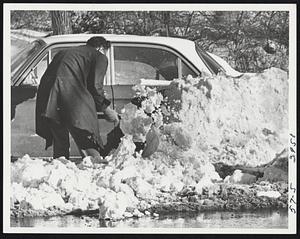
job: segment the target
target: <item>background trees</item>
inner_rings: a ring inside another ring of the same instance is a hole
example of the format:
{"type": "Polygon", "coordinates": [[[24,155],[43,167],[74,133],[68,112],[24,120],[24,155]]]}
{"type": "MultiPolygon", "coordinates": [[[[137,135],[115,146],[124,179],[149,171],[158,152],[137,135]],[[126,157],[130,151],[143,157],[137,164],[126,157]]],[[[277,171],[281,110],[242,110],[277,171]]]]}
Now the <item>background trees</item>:
{"type": "Polygon", "coordinates": [[[235,68],[243,72],[258,72],[272,66],[288,70],[288,53],[289,19],[288,12],[278,11],[175,11],[93,11],[12,11],[11,16],[11,28],[16,29],[25,28],[42,31],[47,31],[52,30],[53,34],[86,33],[133,34],[138,35],[155,35],[186,38],[194,41],[206,50],[217,54],[229,62],[235,68]]]}

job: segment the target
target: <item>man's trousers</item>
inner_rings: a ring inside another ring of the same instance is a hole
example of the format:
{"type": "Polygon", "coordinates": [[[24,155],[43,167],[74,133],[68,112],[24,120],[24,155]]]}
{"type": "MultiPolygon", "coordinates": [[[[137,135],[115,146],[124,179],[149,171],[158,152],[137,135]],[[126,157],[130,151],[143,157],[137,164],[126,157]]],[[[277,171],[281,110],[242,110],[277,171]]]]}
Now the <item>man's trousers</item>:
{"type": "Polygon", "coordinates": [[[70,133],[76,144],[79,150],[82,157],[91,156],[95,158],[99,158],[101,156],[99,152],[103,152],[103,146],[96,143],[93,139],[91,134],[84,130],[79,129],[71,126],[66,125],[58,124],[52,121],[51,121],[49,125],[53,136],[53,158],[56,158],[64,156],[67,159],[69,159],[70,144],[69,133],[70,133]]]}

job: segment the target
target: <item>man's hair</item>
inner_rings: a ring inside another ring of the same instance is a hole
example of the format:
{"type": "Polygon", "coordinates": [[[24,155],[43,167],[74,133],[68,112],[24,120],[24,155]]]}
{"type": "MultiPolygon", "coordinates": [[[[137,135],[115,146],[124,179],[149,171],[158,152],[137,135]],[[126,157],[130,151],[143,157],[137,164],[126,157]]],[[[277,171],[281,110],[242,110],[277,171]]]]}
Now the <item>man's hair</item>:
{"type": "Polygon", "coordinates": [[[98,36],[96,37],[92,37],[87,41],[87,45],[91,46],[96,48],[99,47],[103,46],[106,50],[107,49],[110,47],[110,42],[107,41],[104,37],[98,36]]]}

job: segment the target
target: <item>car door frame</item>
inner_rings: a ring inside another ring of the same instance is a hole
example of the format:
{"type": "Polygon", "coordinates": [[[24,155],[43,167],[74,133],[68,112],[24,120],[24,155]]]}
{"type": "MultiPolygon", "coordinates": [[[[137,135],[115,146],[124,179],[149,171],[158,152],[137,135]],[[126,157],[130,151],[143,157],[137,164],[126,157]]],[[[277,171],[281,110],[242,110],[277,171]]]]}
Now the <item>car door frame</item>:
{"type": "MultiPolygon", "coordinates": [[[[13,83],[12,81],[12,86],[17,86],[21,85],[26,78],[35,67],[35,65],[36,67],[48,52],[48,57],[47,64],[49,65],[52,60],[52,57],[51,50],[58,47],[73,47],[82,45],[86,43],[86,42],[82,41],[84,42],[63,42],[50,44],[45,46],[31,61],[18,75],[16,79],[13,83]]],[[[110,78],[110,73],[108,70],[109,75],[105,77],[105,82],[103,82],[107,85],[110,85],[111,81],[109,80],[110,78]]],[[[109,57],[109,49],[105,56],[109,57]]]]}
{"type": "MultiPolygon", "coordinates": [[[[183,55],[177,50],[173,48],[166,45],[154,43],[140,42],[136,42],[116,41],[112,41],[111,44],[110,50],[111,72],[111,84],[113,97],[113,107],[116,108],[118,104],[116,102],[118,99],[118,97],[114,95],[116,91],[117,92],[118,92],[117,87],[121,86],[125,86],[126,88],[126,85],[124,85],[116,84],[115,77],[115,70],[114,51],[116,46],[133,47],[143,47],[154,48],[164,50],[173,54],[177,57],[178,61],[178,74],[179,78],[182,77],[182,62],[184,62],[195,74],[196,75],[200,75],[201,71],[196,67],[183,55]]],[[[168,87],[171,82],[172,81],[167,81],[166,85],[165,83],[159,84],[155,84],[156,81],[159,82],[159,80],[155,80],[151,81],[145,82],[145,85],[158,88],[159,91],[163,92],[164,89],[168,87]]]]}
{"type": "MultiPolygon", "coordinates": [[[[80,42],[76,41],[72,42],[65,42],[53,43],[45,46],[32,60],[18,75],[16,80],[13,82],[11,86],[14,87],[20,86],[25,80],[33,69],[38,65],[45,56],[48,53],[47,64],[48,67],[52,60],[52,49],[60,47],[73,47],[83,45],[87,43],[84,41],[80,42]]],[[[111,74],[111,64],[110,55],[111,57],[110,49],[108,49],[106,53],[106,55],[108,58],[108,69],[105,76],[104,81],[104,85],[106,86],[110,86],[111,89],[112,87],[111,74]]],[[[99,119],[103,117],[103,113],[99,112],[97,112],[98,116],[99,119]]],[[[111,95],[112,99],[113,101],[113,95],[111,95]]]]}
{"type": "MultiPolygon", "coordinates": [[[[64,48],[78,46],[87,43],[84,41],[81,42],[77,41],[75,42],[63,42],[55,43],[47,45],[41,49],[39,53],[37,53],[35,57],[28,63],[27,62],[27,66],[22,67],[22,69],[15,79],[11,84],[11,88],[17,87],[21,87],[23,82],[24,82],[29,75],[35,68],[44,58],[47,54],[47,67],[48,67],[52,60],[52,49],[58,48],[60,47],[64,48]]],[[[110,63],[111,65],[110,56],[110,50],[108,49],[107,53],[106,51],[106,55],[108,58],[108,68],[104,81],[104,85],[110,88],[111,90],[111,78],[110,63]]],[[[98,119],[103,119],[103,113],[99,112],[97,112],[98,116],[98,119]]],[[[111,97],[113,97],[113,94],[111,94],[111,97]]]]}

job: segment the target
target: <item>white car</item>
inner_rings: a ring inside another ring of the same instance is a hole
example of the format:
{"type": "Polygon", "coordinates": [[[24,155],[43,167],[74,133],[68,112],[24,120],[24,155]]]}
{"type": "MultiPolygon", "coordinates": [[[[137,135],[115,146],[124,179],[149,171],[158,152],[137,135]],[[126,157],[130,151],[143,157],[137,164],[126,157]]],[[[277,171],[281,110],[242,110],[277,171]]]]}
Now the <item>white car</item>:
{"type": "MultiPolygon", "coordinates": [[[[102,36],[111,42],[111,47],[107,50],[106,54],[109,60],[108,68],[104,84],[107,98],[111,100],[113,108],[120,112],[124,105],[130,102],[134,94],[132,87],[138,83],[160,88],[167,87],[173,79],[183,77],[188,75],[197,76],[202,74],[211,75],[216,74],[221,71],[230,76],[234,77],[238,77],[243,74],[233,69],[221,58],[202,50],[193,42],[188,40],[177,38],[146,36],[93,34],[71,34],[46,37],[32,42],[30,46],[25,49],[12,60],[11,67],[11,91],[12,95],[11,104],[12,108],[11,123],[11,154],[13,158],[22,156],[27,153],[31,156],[48,157],[52,157],[52,148],[44,151],[45,143],[43,139],[35,134],[35,100],[37,88],[41,77],[56,53],[63,49],[84,44],[91,36],[102,36]]],[[[103,119],[99,113],[100,134],[103,136],[104,144],[106,140],[105,136],[114,126],[103,119]]],[[[71,137],[71,150],[70,155],[75,156],[79,155],[75,144],[71,137]]]]}

